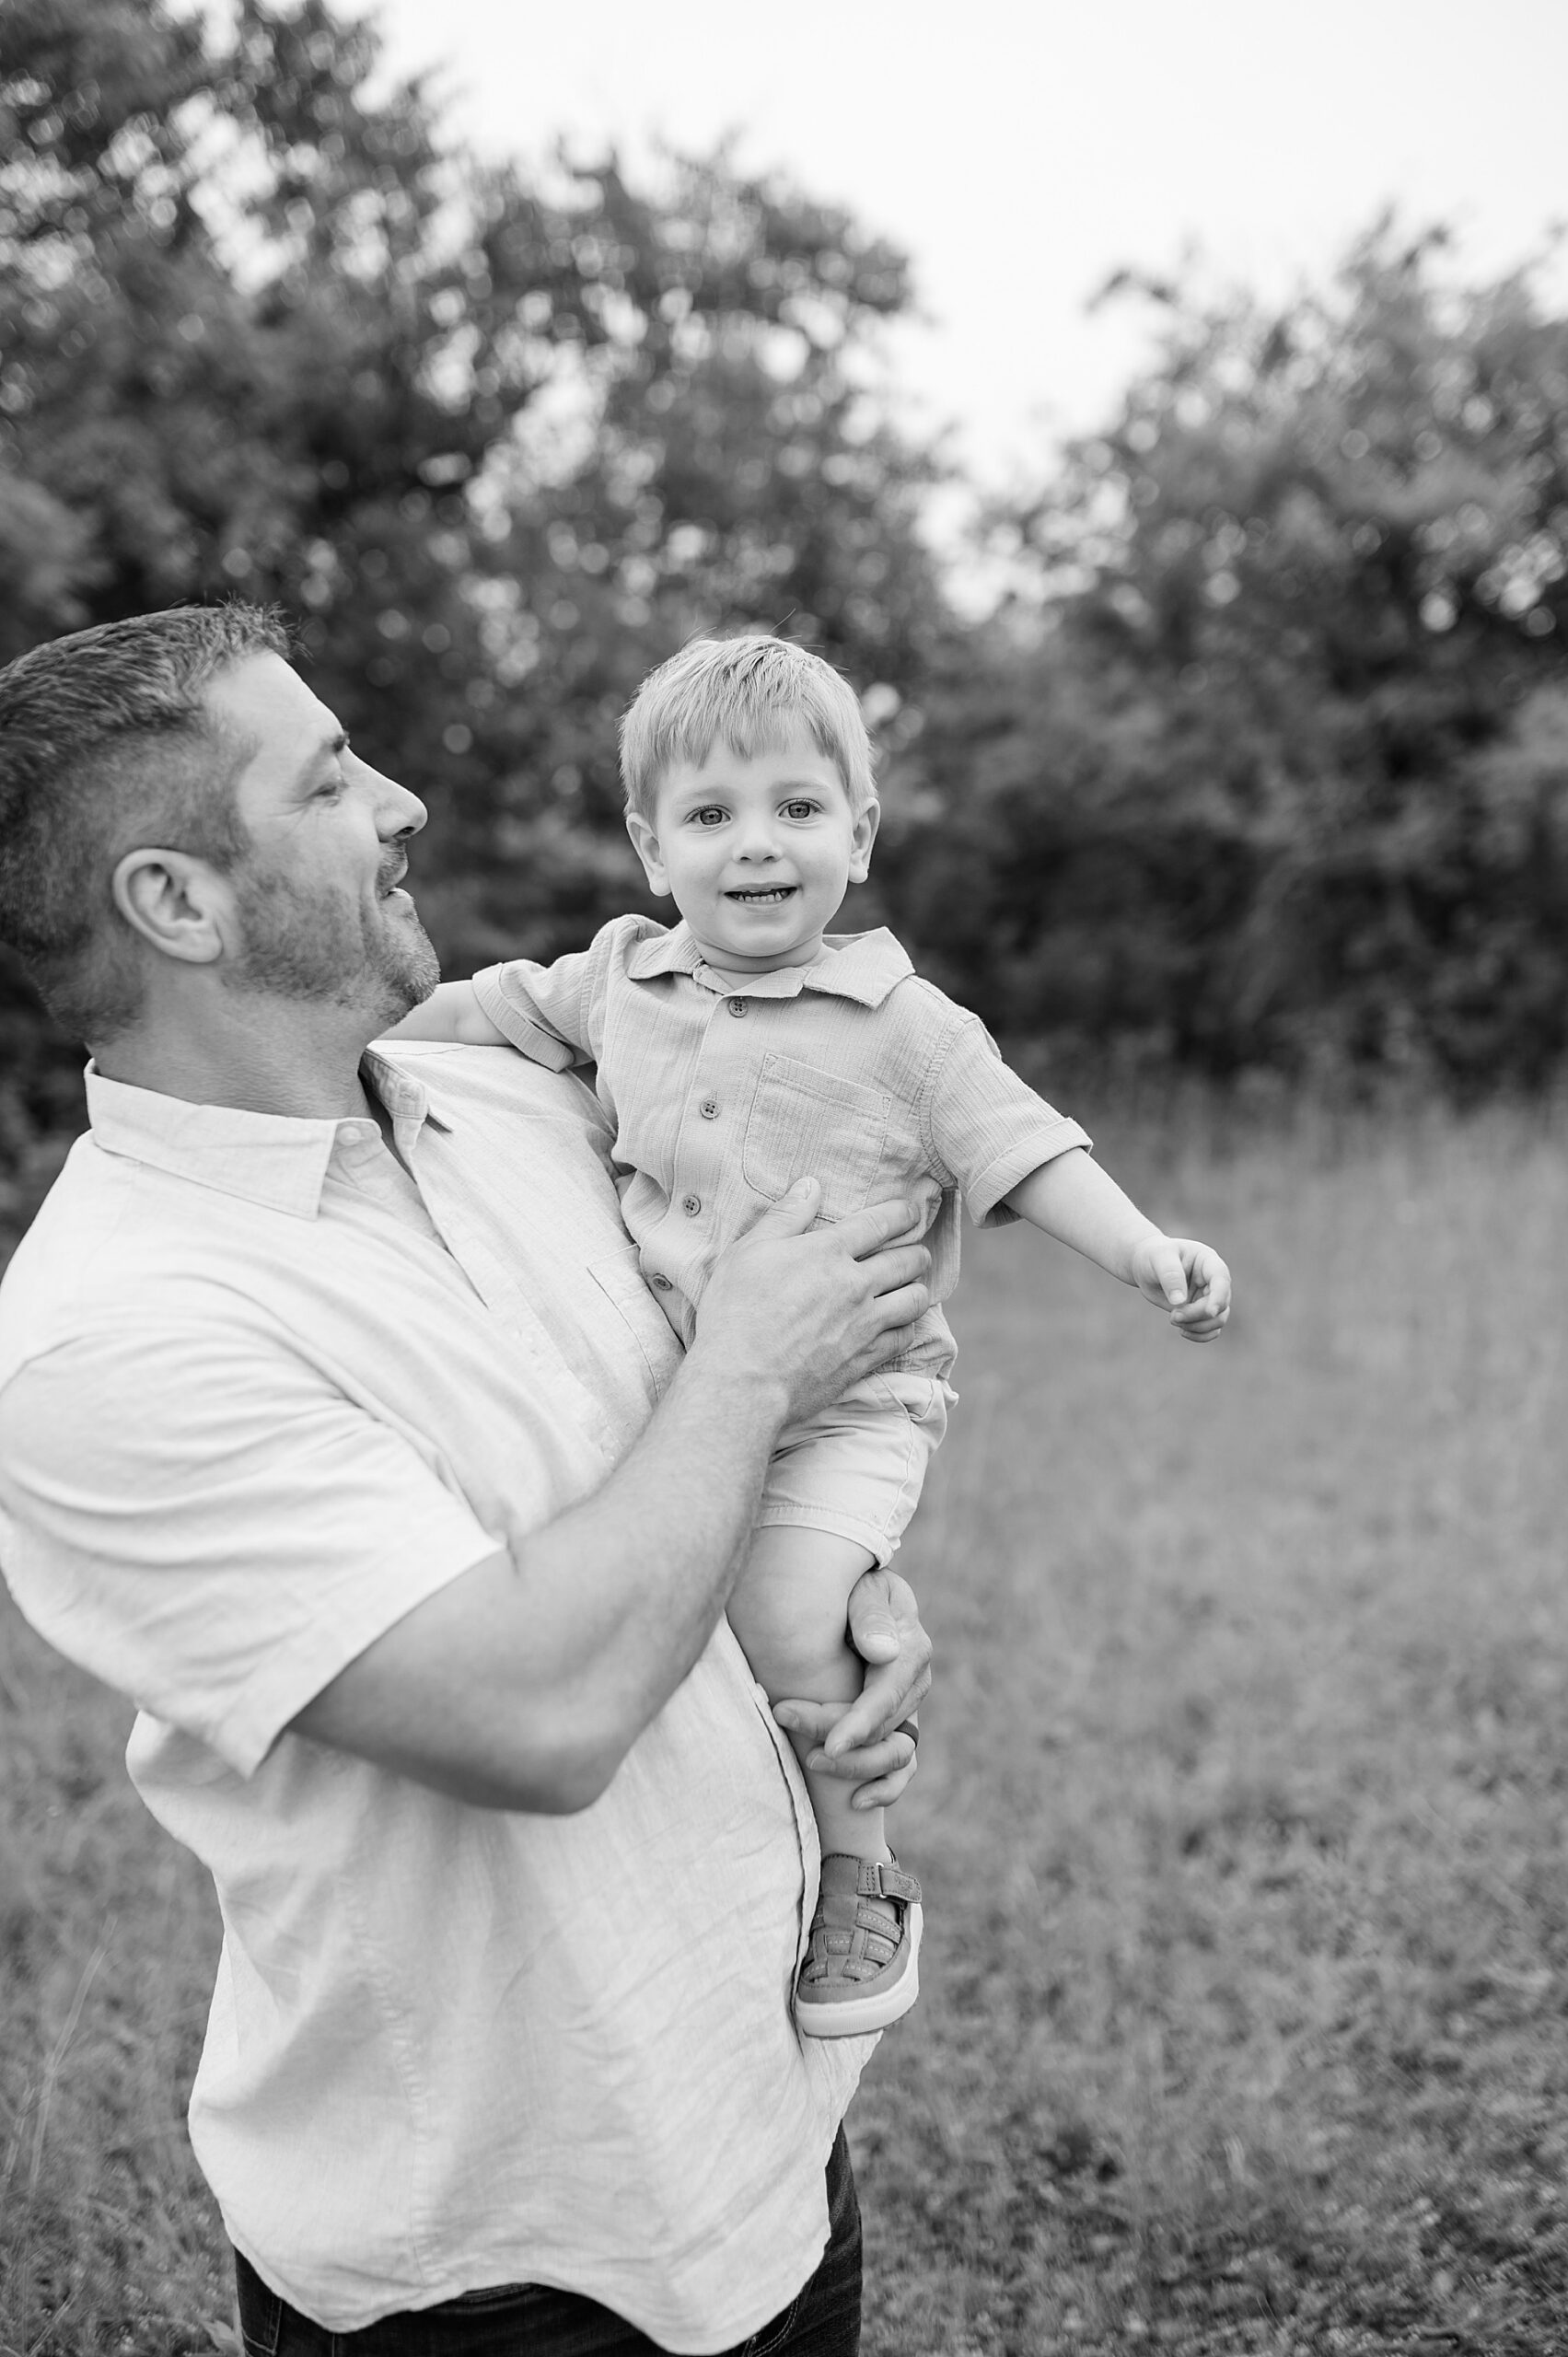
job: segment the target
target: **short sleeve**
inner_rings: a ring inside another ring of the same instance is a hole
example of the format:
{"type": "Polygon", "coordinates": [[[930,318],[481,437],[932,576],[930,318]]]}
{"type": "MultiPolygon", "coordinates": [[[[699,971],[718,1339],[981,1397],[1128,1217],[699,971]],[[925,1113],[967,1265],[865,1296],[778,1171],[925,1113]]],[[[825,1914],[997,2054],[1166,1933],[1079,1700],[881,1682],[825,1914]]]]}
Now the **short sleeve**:
{"type": "Polygon", "coordinates": [[[251,1773],[295,1715],[377,1637],[501,1545],[409,1443],[286,1349],[215,1325],[157,1330],[110,1329],[64,1343],[25,1364],[0,1393],[0,1557],[18,1607],[47,1641],[146,1711],[202,1739],[243,1776],[251,1773]]]}
{"type": "Polygon", "coordinates": [[[621,917],[603,925],[585,951],[568,954],[547,964],[526,959],[509,960],[474,975],[471,986],[481,1009],[512,1044],[533,1061],[556,1070],[598,1060],[602,1041],[602,1017],[609,978],[623,958],[625,948],[650,930],[645,920],[621,917]]]}
{"type": "Polygon", "coordinates": [[[1015,1217],[1002,1199],[1036,1169],[1073,1147],[1091,1148],[1091,1139],[1076,1121],[1056,1110],[1005,1064],[993,1039],[976,1016],[960,1016],[931,1080],[925,1114],[933,1167],[944,1184],[958,1187],[972,1217],[981,1225],[1000,1225],[1015,1217]]]}

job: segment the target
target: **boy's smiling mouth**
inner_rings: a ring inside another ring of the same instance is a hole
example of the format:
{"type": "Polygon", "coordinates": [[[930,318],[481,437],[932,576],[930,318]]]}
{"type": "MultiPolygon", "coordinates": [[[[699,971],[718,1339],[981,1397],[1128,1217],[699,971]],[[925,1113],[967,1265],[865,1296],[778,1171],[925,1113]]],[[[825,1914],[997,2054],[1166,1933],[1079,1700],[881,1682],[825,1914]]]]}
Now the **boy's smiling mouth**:
{"type": "Polygon", "coordinates": [[[747,905],[776,905],[792,896],[799,888],[794,885],[781,885],[763,888],[738,888],[726,891],[724,898],[747,905]]]}

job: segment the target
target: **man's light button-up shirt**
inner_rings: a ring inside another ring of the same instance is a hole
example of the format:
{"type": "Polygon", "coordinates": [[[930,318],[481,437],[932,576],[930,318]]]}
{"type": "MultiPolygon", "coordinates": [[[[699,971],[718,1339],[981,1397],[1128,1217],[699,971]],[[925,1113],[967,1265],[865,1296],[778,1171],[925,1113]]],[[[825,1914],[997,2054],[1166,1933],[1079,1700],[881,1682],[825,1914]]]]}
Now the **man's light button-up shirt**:
{"type": "Polygon", "coordinates": [[[486,2285],[531,2280],[584,2293],[672,2350],[727,2350],[788,2305],[825,2247],[824,2163],[869,2042],[796,2039],[787,2007],[816,1874],[816,1831],[796,1763],[726,1622],[593,1807],[564,1818],[477,1809],[286,1732],[299,1710],[380,1633],[501,1548],[526,1571],[529,1535],[596,1487],[644,1426],[679,1354],[620,1222],[599,1114],[585,1086],[503,1051],[408,1047],[366,1067],[393,1123],[394,1156],[373,1120],[295,1120],[191,1104],[88,1075],[93,1133],[79,1142],[0,1287],[0,1560],[21,1608],[47,1639],[141,1706],[128,1762],[152,1813],[210,1865],[223,1907],[225,1946],[189,2126],[233,2241],[288,2301],[338,2334],[486,2285]]]}

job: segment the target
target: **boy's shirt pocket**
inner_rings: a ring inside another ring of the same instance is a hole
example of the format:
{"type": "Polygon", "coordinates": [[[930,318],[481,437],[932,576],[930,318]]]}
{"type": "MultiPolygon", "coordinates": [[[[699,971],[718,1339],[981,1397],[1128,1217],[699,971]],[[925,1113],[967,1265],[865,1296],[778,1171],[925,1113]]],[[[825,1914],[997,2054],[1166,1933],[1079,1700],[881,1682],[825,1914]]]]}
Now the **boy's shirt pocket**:
{"type": "Polygon", "coordinates": [[[822,1182],[821,1218],[831,1221],[847,1217],[872,1201],[883,1174],[893,1097],[779,1053],[764,1055],[746,1120],[741,1156],[742,1176],[755,1192],[775,1202],[801,1177],[815,1176],[822,1182]]]}

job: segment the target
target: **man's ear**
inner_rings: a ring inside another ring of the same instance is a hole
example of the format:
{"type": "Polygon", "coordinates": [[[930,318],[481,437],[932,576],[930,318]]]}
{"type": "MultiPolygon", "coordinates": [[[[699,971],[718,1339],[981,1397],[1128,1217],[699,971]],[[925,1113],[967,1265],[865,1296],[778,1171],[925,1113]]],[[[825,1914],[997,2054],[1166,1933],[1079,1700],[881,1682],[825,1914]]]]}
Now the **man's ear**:
{"type": "Polygon", "coordinates": [[[111,876],[111,892],[116,906],[133,931],[163,955],[192,964],[214,963],[225,954],[232,898],[223,881],[205,861],[182,852],[144,846],[122,855],[111,876]]]}
{"type": "Polygon", "coordinates": [[[880,807],[878,802],[873,797],[854,819],[852,833],[852,853],[849,869],[850,881],[863,884],[867,878],[871,851],[879,827],[880,807]]]}
{"type": "Polygon", "coordinates": [[[668,898],[670,889],[656,835],[651,823],[637,811],[627,811],[625,821],[629,836],[642,864],[651,889],[656,895],[668,898]]]}

